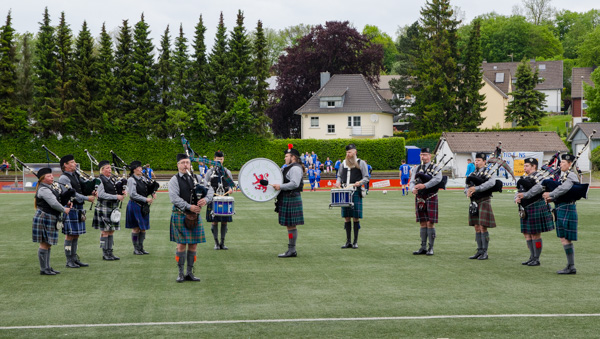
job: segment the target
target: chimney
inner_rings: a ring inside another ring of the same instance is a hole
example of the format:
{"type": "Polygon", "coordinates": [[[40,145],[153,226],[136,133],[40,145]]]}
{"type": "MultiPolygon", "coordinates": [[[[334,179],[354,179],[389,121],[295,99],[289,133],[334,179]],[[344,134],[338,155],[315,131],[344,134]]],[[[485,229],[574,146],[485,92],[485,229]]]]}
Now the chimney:
{"type": "Polygon", "coordinates": [[[321,72],[320,75],[320,88],[324,87],[324,86],[330,79],[330,73],[328,72],[321,72]]]}

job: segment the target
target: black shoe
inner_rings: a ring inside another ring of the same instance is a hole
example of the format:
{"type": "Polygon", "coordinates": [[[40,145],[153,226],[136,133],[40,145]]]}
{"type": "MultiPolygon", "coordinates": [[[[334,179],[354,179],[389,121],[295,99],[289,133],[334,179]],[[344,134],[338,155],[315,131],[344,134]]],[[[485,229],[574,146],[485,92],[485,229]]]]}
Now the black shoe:
{"type": "Polygon", "coordinates": [[[427,253],[428,252],[424,249],[426,248],[421,248],[417,251],[415,251],[414,250],[413,255],[422,255],[427,253]]]}
{"type": "Polygon", "coordinates": [[[194,276],[193,272],[188,272],[186,276],[185,275],[185,280],[190,281],[201,281],[201,279],[194,276]]]}
{"type": "Polygon", "coordinates": [[[279,258],[296,257],[297,257],[297,253],[296,251],[292,252],[289,250],[286,252],[278,255],[279,258]]]}
{"type": "Polygon", "coordinates": [[[478,259],[483,253],[483,251],[482,253],[479,249],[474,255],[469,257],[469,259],[478,259]]]}
{"type": "Polygon", "coordinates": [[[531,262],[535,260],[533,258],[529,258],[527,261],[520,263],[523,265],[527,265],[531,262]]]}
{"type": "Polygon", "coordinates": [[[426,253],[427,256],[431,256],[435,254],[434,253],[433,248],[430,248],[426,253]]]}
{"type": "Polygon", "coordinates": [[[133,254],[136,255],[143,255],[144,253],[137,249],[134,249],[133,254]]]}
{"type": "Polygon", "coordinates": [[[488,259],[488,255],[487,251],[485,251],[476,259],[481,260],[486,260],[488,259]]]}
{"type": "Polygon", "coordinates": [[[228,247],[223,244],[225,243],[222,243],[219,245],[221,250],[228,250],[228,247]]]}
{"type": "Polygon", "coordinates": [[[538,260],[534,260],[536,259],[533,260],[526,265],[528,266],[540,266],[540,261],[538,260]]]}
{"type": "Polygon", "coordinates": [[[49,270],[56,274],[60,274],[62,272],[52,269],[54,268],[50,267],[49,270]]]}
{"type": "Polygon", "coordinates": [[[77,258],[73,259],[73,262],[81,267],[88,267],[89,265],[90,264],[80,262],[79,259],[80,258],[77,258]]]}
{"type": "Polygon", "coordinates": [[[142,249],[141,247],[140,252],[142,252],[142,254],[146,255],[150,253],[143,248],[142,249]]]}
{"type": "Polygon", "coordinates": [[[344,249],[351,248],[353,247],[351,243],[348,241],[340,248],[344,249]]]}
{"type": "Polygon", "coordinates": [[[185,278],[183,273],[180,273],[177,278],[176,281],[177,283],[181,283],[184,282],[185,278]]]}
{"type": "Polygon", "coordinates": [[[55,275],[57,274],[49,269],[44,269],[46,270],[40,270],[40,275],[55,275]]]}
{"type": "Polygon", "coordinates": [[[120,257],[115,256],[111,251],[110,255],[113,259],[114,260],[120,260],[120,257]]]}
{"type": "Polygon", "coordinates": [[[66,263],[66,267],[69,268],[78,268],[81,266],[77,264],[72,261],[67,261],[66,263]]]}
{"type": "Polygon", "coordinates": [[[576,274],[576,267],[575,269],[574,265],[568,265],[562,270],[557,271],[557,274],[576,274]]]}
{"type": "Polygon", "coordinates": [[[113,257],[108,254],[103,254],[102,259],[104,260],[111,261],[116,260],[113,257]]]}
{"type": "Polygon", "coordinates": [[[353,249],[358,249],[358,247],[357,243],[353,243],[352,246],[353,249]]]}
{"type": "Polygon", "coordinates": [[[221,248],[219,244],[217,244],[219,243],[215,244],[214,249],[215,250],[220,250],[221,248]]]}

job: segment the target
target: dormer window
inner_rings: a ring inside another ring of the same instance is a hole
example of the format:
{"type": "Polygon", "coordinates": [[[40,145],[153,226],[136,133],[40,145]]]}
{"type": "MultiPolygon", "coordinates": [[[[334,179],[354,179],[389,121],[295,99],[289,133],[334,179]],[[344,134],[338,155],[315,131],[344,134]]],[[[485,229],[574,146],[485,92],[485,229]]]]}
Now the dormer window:
{"type": "Polygon", "coordinates": [[[496,77],[495,82],[498,83],[503,83],[504,81],[504,73],[496,73],[496,77]]]}
{"type": "Polygon", "coordinates": [[[330,108],[335,108],[336,104],[335,106],[335,101],[327,101],[327,107],[330,108]]]}
{"type": "Polygon", "coordinates": [[[539,66],[538,64],[538,69],[540,70],[544,70],[546,69],[546,65],[544,64],[540,64],[539,66]]]}

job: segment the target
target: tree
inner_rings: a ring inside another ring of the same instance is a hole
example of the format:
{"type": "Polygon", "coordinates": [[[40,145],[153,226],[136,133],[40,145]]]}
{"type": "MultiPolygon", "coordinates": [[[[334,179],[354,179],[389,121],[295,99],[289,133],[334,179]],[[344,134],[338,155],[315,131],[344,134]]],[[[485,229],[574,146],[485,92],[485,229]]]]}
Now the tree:
{"type": "Polygon", "coordinates": [[[148,33],[150,33],[148,24],[144,21],[144,15],[142,14],[140,20],[135,24],[132,59],[133,71],[132,75],[133,93],[135,108],[131,114],[126,116],[129,126],[135,128],[139,128],[143,130],[150,131],[150,134],[160,132],[161,124],[165,120],[165,116],[161,115],[156,112],[156,90],[154,63],[153,45],[148,33]]]}
{"type": "Polygon", "coordinates": [[[579,65],[583,67],[592,67],[600,65],[600,25],[591,32],[586,35],[578,50],[579,54],[579,65]]]}
{"type": "MultiPolygon", "coordinates": [[[[268,60],[269,60],[269,68],[276,64],[280,56],[284,53],[285,49],[296,45],[301,38],[309,33],[313,26],[304,24],[297,25],[291,26],[281,30],[276,30],[268,28],[264,28],[264,35],[266,39],[268,60]]],[[[250,38],[254,41],[255,37],[253,33],[250,38]]]]}
{"type": "Polygon", "coordinates": [[[517,79],[515,89],[509,94],[514,99],[510,101],[506,109],[506,113],[505,122],[514,122],[518,126],[539,126],[544,115],[543,107],[546,95],[534,89],[539,81],[537,68],[533,71],[530,63],[527,59],[523,59],[517,69],[516,75],[517,79]]]}
{"type": "Polygon", "coordinates": [[[24,132],[27,126],[27,112],[21,108],[17,99],[17,90],[18,80],[16,71],[17,67],[16,53],[14,36],[14,32],[11,21],[11,13],[9,10],[5,25],[1,27],[0,32],[0,135],[13,134],[18,134],[24,132]]]}
{"type": "Polygon", "coordinates": [[[171,58],[169,27],[168,25],[161,39],[157,68],[157,82],[159,98],[157,113],[166,117],[166,110],[171,108],[173,100],[173,62],[171,58]]]}
{"type": "Polygon", "coordinates": [[[189,80],[190,78],[190,102],[202,104],[207,104],[208,90],[207,84],[208,70],[208,66],[206,54],[206,46],[204,41],[205,37],[206,27],[204,26],[202,16],[200,16],[199,21],[195,28],[195,34],[193,44],[194,49],[191,62],[189,80]]]}
{"type": "Polygon", "coordinates": [[[272,106],[267,110],[267,114],[272,120],[272,129],[275,134],[281,137],[299,136],[300,118],[293,113],[309,99],[311,95],[320,88],[320,72],[328,71],[334,74],[363,74],[373,83],[378,82],[379,76],[383,66],[383,50],[380,45],[370,43],[369,39],[350,26],[349,21],[341,22],[331,21],[326,22],[325,26],[319,25],[313,28],[309,34],[300,39],[296,45],[286,50],[286,54],[280,56],[278,64],[273,67],[278,76],[278,84],[274,94],[276,99],[272,106]]]}
{"type": "Polygon", "coordinates": [[[396,44],[398,52],[397,60],[393,67],[393,73],[400,75],[399,79],[394,79],[390,80],[390,88],[394,95],[393,99],[390,101],[390,105],[398,112],[402,114],[409,113],[409,106],[413,103],[410,94],[411,89],[414,85],[414,78],[411,76],[416,69],[415,63],[419,52],[419,44],[421,40],[420,29],[418,20],[411,25],[405,27],[399,31],[398,38],[396,44]]]}
{"type": "Polygon", "coordinates": [[[466,50],[461,54],[464,56],[462,62],[462,70],[459,74],[458,111],[458,125],[462,131],[476,131],[478,127],[485,119],[480,115],[485,109],[485,95],[479,93],[484,84],[481,69],[482,58],[481,55],[480,32],[480,20],[473,20],[473,26],[466,50]]]}
{"type": "Polygon", "coordinates": [[[252,78],[251,47],[244,26],[244,18],[243,13],[240,9],[237,15],[236,24],[229,40],[229,67],[231,70],[232,89],[235,96],[241,96],[247,99],[251,98],[253,90],[251,78],[252,78]]]}
{"type": "Polygon", "coordinates": [[[455,130],[459,129],[460,118],[457,109],[458,65],[457,35],[456,31],[458,22],[452,19],[453,13],[450,8],[448,0],[433,0],[427,2],[421,10],[421,25],[423,37],[419,47],[419,54],[416,59],[415,68],[412,75],[416,80],[416,84],[412,87],[411,92],[415,99],[411,109],[414,114],[411,120],[416,131],[423,134],[442,131],[455,130]]]}
{"type": "Polygon", "coordinates": [[[17,69],[17,89],[16,96],[18,101],[22,108],[28,111],[28,116],[31,112],[33,104],[33,94],[34,90],[33,79],[33,66],[32,43],[33,35],[30,33],[25,33],[18,36],[17,51],[17,55],[16,59],[18,60],[17,69]]]}
{"type": "Polygon", "coordinates": [[[266,135],[269,120],[265,114],[268,104],[269,93],[268,92],[268,84],[266,80],[269,76],[269,65],[267,45],[263,29],[262,22],[259,20],[257,24],[253,46],[253,52],[254,56],[253,65],[253,73],[255,77],[255,85],[253,94],[253,98],[251,110],[254,116],[257,120],[257,127],[255,132],[260,135],[266,135]]]}
{"type": "Polygon", "coordinates": [[[133,74],[134,70],[133,59],[133,39],[131,33],[131,29],[128,24],[128,20],[123,20],[123,26],[120,27],[115,53],[115,62],[114,75],[117,89],[116,98],[117,102],[116,111],[117,119],[123,120],[123,124],[119,123],[115,120],[115,127],[120,126],[127,127],[128,116],[135,109],[134,100],[134,85],[133,74]]]}
{"type": "Polygon", "coordinates": [[[551,6],[551,0],[522,0],[523,10],[525,15],[529,21],[536,25],[541,25],[546,22],[549,22],[556,10],[551,6]]]}
{"type": "Polygon", "coordinates": [[[396,61],[399,54],[395,44],[392,38],[385,32],[381,32],[377,26],[371,25],[365,25],[362,34],[366,35],[370,39],[372,43],[375,43],[381,45],[383,49],[384,55],[383,66],[384,64],[384,72],[387,74],[393,74],[393,66],[396,61]]]}
{"type": "Polygon", "coordinates": [[[58,107],[58,98],[57,87],[58,81],[57,58],[57,48],[54,33],[54,29],[50,24],[50,18],[47,7],[45,8],[34,51],[35,56],[34,61],[34,121],[35,119],[34,130],[44,137],[59,131],[64,120],[59,116],[55,116],[54,113],[58,107]]]}
{"type": "Polygon", "coordinates": [[[573,12],[568,10],[563,10],[557,13],[556,16],[554,26],[558,37],[564,49],[564,58],[575,59],[579,57],[579,47],[588,33],[594,30],[594,28],[600,25],[600,10],[594,9],[584,13],[573,12]]]}
{"type": "Polygon", "coordinates": [[[219,136],[227,127],[223,125],[222,121],[224,114],[231,109],[233,102],[232,84],[231,77],[232,71],[229,64],[229,57],[227,47],[227,37],[222,13],[221,13],[214,44],[209,59],[208,92],[210,115],[208,119],[209,128],[219,136]]]}
{"type": "MultiPolygon", "coordinates": [[[[112,46],[112,40],[103,23],[100,38],[100,49],[96,61],[97,79],[96,77],[97,90],[94,101],[95,112],[101,121],[99,129],[106,132],[113,133],[123,132],[125,127],[123,119],[121,114],[117,114],[117,108],[121,102],[118,97],[117,82],[114,73],[116,66],[112,46]]],[[[122,69],[119,74],[127,74],[122,69]]]]}
{"type": "Polygon", "coordinates": [[[98,131],[101,126],[101,118],[96,107],[94,107],[94,100],[97,95],[98,88],[96,80],[98,76],[96,69],[96,62],[93,49],[94,42],[85,20],[84,22],[75,43],[75,49],[73,57],[73,76],[76,81],[74,85],[74,107],[73,112],[76,116],[72,117],[77,128],[75,131],[84,132],[98,131]]]}
{"type": "Polygon", "coordinates": [[[584,98],[586,102],[588,107],[586,110],[587,116],[594,122],[600,122],[600,68],[596,68],[591,74],[591,79],[595,86],[591,86],[585,83],[584,84],[584,98]]]}
{"type": "Polygon", "coordinates": [[[80,126],[75,126],[76,122],[74,118],[74,92],[75,80],[72,68],[73,56],[73,47],[72,32],[66,21],[64,12],[61,12],[60,20],[56,32],[57,56],[57,89],[59,101],[59,107],[52,113],[61,119],[60,123],[57,127],[57,131],[61,133],[78,131],[80,126]]]}
{"type": "Polygon", "coordinates": [[[175,109],[185,110],[191,106],[188,99],[190,95],[190,81],[189,77],[190,67],[190,61],[188,55],[187,39],[184,35],[182,25],[180,25],[178,37],[175,40],[175,47],[172,60],[173,76],[173,101],[171,106],[175,109]]]}

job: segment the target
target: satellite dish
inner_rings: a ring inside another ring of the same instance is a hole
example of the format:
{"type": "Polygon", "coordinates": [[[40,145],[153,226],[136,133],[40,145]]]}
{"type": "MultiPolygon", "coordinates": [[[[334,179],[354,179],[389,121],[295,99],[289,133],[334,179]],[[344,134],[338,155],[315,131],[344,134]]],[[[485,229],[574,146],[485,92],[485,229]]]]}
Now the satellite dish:
{"type": "Polygon", "coordinates": [[[375,123],[376,122],[378,121],[378,115],[376,114],[372,114],[370,118],[371,121],[375,123]]]}

